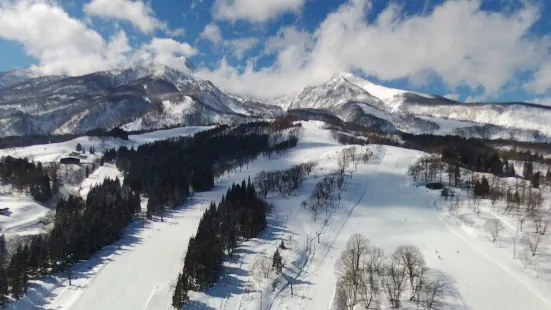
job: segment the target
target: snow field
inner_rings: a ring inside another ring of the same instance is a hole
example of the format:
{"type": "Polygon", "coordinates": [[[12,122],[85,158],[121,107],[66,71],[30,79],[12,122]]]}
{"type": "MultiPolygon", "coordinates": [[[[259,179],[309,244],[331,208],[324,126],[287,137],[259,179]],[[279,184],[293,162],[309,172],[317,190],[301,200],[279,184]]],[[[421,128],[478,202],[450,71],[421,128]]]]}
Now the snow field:
{"type": "Polygon", "coordinates": [[[29,146],[4,149],[0,149],[0,156],[9,156],[21,158],[27,158],[30,160],[42,162],[58,162],[60,158],[67,156],[76,149],[78,142],[85,148],[86,154],[89,158],[82,162],[90,162],[99,157],[102,152],[108,149],[122,147],[120,146],[134,147],[159,140],[182,136],[192,135],[198,132],[212,128],[214,126],[190,126],[164,130],[160,130],[137,135],[130,135],[128,140],[124,140],[116,138],[109,138],[91,137],[85,136],[64,142],[29,146]],[[96,155],[89,156],[89,146],[95,146],[96,155]]]}
{"type": "MultiPolygon", "coordinates": [[[[300,203],[309,197],[316,183],[337,167],[337,154],[346,147],[337,144],[319,122],[304,122],[304,132],[298,146],[285,155],[259,159],[247,166],[222,176],[212,191],[197,194],[182,207],[167,214],[164,221],[147,221],[142,229],[141,219],[130,225],[124,239],[100,252],[96,257],[75,266],[75,279],[70,287],[62,274],[35,281],[25,299],[10,305],[9,309],[77,309],[81,310],[104,309],[170,309],[172,286],[182,267],[188,240],[196,231],[199,219],[211,201],[218,201],[231,184],[256,175],[263,170],[283,170],[306,161],[315,161],[319,164],[297,195],[288,197],[269,196],[268,200],[274,205],[267,228],[260,237],[240,244],[233,257],[227,259],[223,275],[218,284],[204,293],[190,292],[192,300],[184,309],[331,309],[336,282],[334,267],[351,234],[360,233],[389,255],[401,244],[413,244],[420,248],[432,273],[442,274],[449,283],[442,309],[551,309],[551,294],[549,278],[542,276],[538,278],[524,269],[519,261],[512,259],[510,249],[487,241],[478,227],[469,227],[440,210],[446,206],[437,192],[415,187],[407,173],[408,166],[421,156],[421,152],[386,146],[369,146],[374,155],[369,164],[361,163],[347,184],[340,203],[326,218],[323,214],[314,222],[311,212],[302,208],[300,203]],[[269,278],[257,280],[250,272],[255,261],[263,255],[270,259],[282,239],[286,241],[287,250],[281,250],[285,265],[282,275],[271,274],[269,278]]],[[[380,309],[388,309],[385,298],[381,295],[380,309]]],[[[415,309],[415,305],[404,301],[404,309],[415,309]]],[[[112,172],[98,170],[95,178],[112,172]]]]}
{"type": "MultiPolygon", "coordinates": [[[[198,132],[212,128],[212,126],[192,126],[151,132],[138,135],[130,135],[128,140],[109,138],[103,139],[91,137],[81,137],[65,142],[6,149],[0,149],[0,156],[10,156],[42,162],[47,164],[55,162],[74,151],[79,142],[86,150],[88,158],[81,162],[90,163],[99,158],[104,150],[122,146],[135,147],[158,140],[182,136],[192,135],[198,132]],[[96,154],[91,156],[88,152],[90,146],[95,146],[96,154]]],[[[38,234],[46,232],[46,227],[50,222],[46,216],[51,209],[36,202],[24,194],[16,194],[11,187],[4,187],[0,196],[0,208],[9,207],[11,212],[6,216],[0,214],[0,232],[9,237],[38,234]]],[[[90,174],[89,178],[84,178],[84,166],[61,165],[59,174],[65,185],[60,191],[66,195],[73,194],[80,194],[85,198],[92,187],[101,184],[105,178],[118,178],[122,180],[122,175],[113,164],[106,164],[90,174]]]]}

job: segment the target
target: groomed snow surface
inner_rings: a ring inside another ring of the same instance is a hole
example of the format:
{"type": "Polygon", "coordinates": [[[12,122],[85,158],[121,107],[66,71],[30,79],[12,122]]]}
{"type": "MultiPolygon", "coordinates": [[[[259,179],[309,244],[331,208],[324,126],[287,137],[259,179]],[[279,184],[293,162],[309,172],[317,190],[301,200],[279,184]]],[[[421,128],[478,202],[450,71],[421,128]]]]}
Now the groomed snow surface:
{"type": "MultiPolygon", "coordinates": [[[[82,310],[103,309],[124,310],[147,309],[163,310],[170,309],[172,286],[182,267],[188,240],[195,232],[202,213],[212,200],[218,201],[233,182],[238,182],[263,170],[281,170],[306,161],[318,161],[319,165],[305,183],[298,195],[284,198],[274,195],[267,197],[274,205],[267,228],[260,238],[242,243],[233,257],[228,259],[224,273],[218,284],[205,293],[191,292],[192,301],[184,309],[331,309],[336,280],[334,265],[350,236],[359,232],[390,254],[400,244],[413,244],[421,248],[431,272],[442,274],[450,284],[446,292],[444,309],[551,309],[551,290],[548,273],[540,273],[539,279],[523,268],[521,261],[512,259],[512,249],[492,243],[471,228],[466,228],[440,210],[443,204],[437,192],[415,187],[407,173],[408,166],[423,154],[419,152],[386,146],[369,146],[375,155],[369,164],[360,164],[347,186],[339,205],[327,219],[322,215],[314,222],[311,212],[302,208],[299,203],[308,197],[319,180],[337,167],[338,153],[347,146],[338,145],[318,122],[304,122],[304,134],[298,146],[286,155],[260,159],[244,168],[223,176],[212,191],[196,195],[180,209],[170,212],[163,222],[138,220],[128,228],[125,238],[88,261],[74,267],[74,278],[70,286],[63,275],[52,276],[35,282],[22,300],[10,305],[7,309],[67,309],[82,310]],[[272,286],[275,277],[257,282],[250,272],[253,262],[263,255],[270,257],[283,238],[290,249],[281,251],[286,265],[278,283],[272,286]],[[319,244],[315,237],[318,232],[320,236],[319,244]],[[293,295],[289,283],[293,283],[293,295]]],[[[404,302],[404,309],[415,309],[415,305],[404,302]]]]}

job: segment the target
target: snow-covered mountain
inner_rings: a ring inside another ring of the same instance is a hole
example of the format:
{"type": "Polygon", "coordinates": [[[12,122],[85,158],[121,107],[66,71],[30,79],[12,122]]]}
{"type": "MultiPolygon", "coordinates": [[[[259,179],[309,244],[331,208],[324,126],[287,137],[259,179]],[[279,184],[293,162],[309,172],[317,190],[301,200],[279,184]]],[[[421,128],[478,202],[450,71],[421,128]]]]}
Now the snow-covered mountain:
{"type": "Polygon", "coordinates": [[[469,137],[477,137],[495,139],[511,139],[523,141],[551,141],[551,107],[525,103],[464,103],[437,96],[384,87],[373,83],[349,73],[339,73],[322,85],[306,87],[302,92],[285,102],[278,100],[278,106],[287,106],[289,110],[296,109],[315,109],[332,113],[345,121],[371,126],[387,131],[397,130],[412,133],[454,134],[469,137]]]}
{"type": "Polygon", "coordinates": [[[33,78],[29,76],[25,79],[24,74],[3,74],[5,87],[0,86],[0,136],[43,134],[81,133],[96,128],[110,128],[121,126],[131,129],[149,129],[180,125],[194,125],[240,121],[262,117],[274,116],[282,112],[279,108],[245,100],[225,94],[208,81],[202,80],[160,64],[153,64],[124,69],[98,72],[82,76],[70,77],[61,76],[33,78]]]}
{"type": "Polygon", "coordinates": [[[308,110],[308,115],[320,114],[319,118],[326,118],[329,113],[345,121],[378,128],[384,131],[401,131],[410,133],[455,134],[467,137],[498,138],[525,141],[551,141],[551,107],[525,103],[463,103],[442,97],[381,86],[349,73],[339,73],[321,85],[305,87],[299,94],[283,96],[266,101],[223,92],[210,82],[193,76],[194,65],[185,59],[188,70],[184,73],[160,64],[151,64],[72,77],[62,76],[34,77],[31,69],[20,69],[0,74],[0,136],[43,134],[80,133],[96,128],[110,128],[121,126],[130,130],[153,129],[168,126],[231,123],[280,115],[283,111],[308,110]]]}

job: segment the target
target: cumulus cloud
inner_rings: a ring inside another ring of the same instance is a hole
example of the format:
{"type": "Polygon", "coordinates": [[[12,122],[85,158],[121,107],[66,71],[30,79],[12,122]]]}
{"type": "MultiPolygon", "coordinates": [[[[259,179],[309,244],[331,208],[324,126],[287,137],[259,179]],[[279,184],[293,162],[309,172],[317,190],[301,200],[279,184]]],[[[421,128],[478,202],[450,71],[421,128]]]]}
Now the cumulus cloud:
{"type": "Polygon", "coordinates": [[[212,9],[213,16],[217,19],[227,20],[232,21],[243,20],[256,23],[268,21],[288,12],[298,12],[303,7],[307,0],[222,0],[215,0],[212,9]]]}
{"type": "Polygon", "coordinates": [[[453,91],[457,86],[467,86],[473,89],[483,88],[485,95],[493,95],[514,79],[517,72],[534,71],[548,56],[548,43],[545,38],[529,35],[529,30],[540,17],[540,7],[526,2],[515,12],[487,12],[482,10],[480,1],[461,0],[444,2],[425,14],[414,16],[407,16],[398,5],[390,5],[373,20],[367,20],[369,5],[368,0],[350,0],[328,15],[315,31],[307,32],[287,27],[281,30],[279,34],[266,42],[267,52],[276,54],[276,61],[268,67],[256,68],[250,63],[241,71],[222,61],[216,70],[201,70],[200,74],[225,89],[263,97],[280,95],[290,91],[298,91],[306,85],[323,82],[339,71],[359,71],[368,76],[374,76],[381,80],[391,80],[405,78],[418,85],[428,78],[438,78],[453,91]]]}
{"type": "Polygon", "coordinates": [[[245,53],[249,51],[255,47],[259,42],[258,38],[252,37],[248,37],[244,38],[236,39],[226,41],[225,40],[224,45],[228,47],[232,50],[233,54],[233,56],[237,58],[238,59],[242,59],[245,53]]]}
{"type": "Polygon", "coordinates": [[[39,64],[33,68],[41,74],[80,74],[106,69],[117,66],[126,61],[126,56],[131,50],[125,32],[120,32],[105,40],[95,31],[87,28],[87,26],[78,20],[71,17],[59,6],[43,1],[17,0],[19,1],[0,1],[0,37],[21,43],[24,47],[27,54],[39,60],[39,64]]]}
{"type": "Polygon", "coordinates": [[[155,14],[151,7],[140,0],[93,0],[84,6],[84,12],[89,15],[109,19],[120,20],[128,22],[132,24],[142,32],[146,34],[150,34],[159,29],[172,36],[183,36],[184,30],[180,28],[178,29],[169,29],[166,23],[161,21],[155,17],[155,14]]]}
{"type": "Polygon", "coordinates": [[[551,89],[551,56],[535,73],[533,79],[526,83],[525,88],[538,94],[542,94],[551,89]]]}
{"type": "Polygon", "coordinates": [[[236,39],[224,40],[220,27],[214,23],[210,23],[205,26],[199,37],[203,39],[207,40],[211,42],[216,46],[221,46],[231,49],[232,55],[238,59],[242,59],[245,53],[249,51],[253,48],[258,45],[259,39],[255,37],[248,37],[240,38],[236,39]]]}
{"type": "Polygon", "coordinates": [[[212,42],[216,44],[220,43],[222,40],[222,34],[219,26],[214,23],[210,23],[205,26],[203,30],[200,34],[200,38],[202,38],[212,42]]]}
{"type": "Polygon", "coordinates": [[[542,98],[536,98],[529,101],[532,102],[536,104],[548,106],[551,106],[551,97],[546,97],[542,98]]]}
{"type": "Polygon", "coordinates": [[[102,70],[127,67],[140,63],[155,61],[184,70],[183,57],[193,56],[197,51],[187,43],[168,38],[154,38],[148,43],[135,50],[129,44],[127,36],[122,30],[107,38],[103,38],[97,31],[88,28],[86,24],[70,16],[59,6],[52,2],[46,1],[27,0],[9,1],[0,0],[0,38],[17,42],[23,45],[25,52],[38,60],[38,64],[31,68],[39,75],[65,74],[72,75],[80,75],[102,70]]]}
{"type": "Polygon", "coordinates": [[[444,97],[448,99],[453,100],[455,100],[456,101],[460,99],[460,94],[454,93],[450,93],[443,96],[444,97]]]}
{"type": "Polygon", "coordinates": [[[186,43],[179,42],[169,38],[153,38],[151,42],[142,46],[133,56],[133,62],[142,63],[150,63],[152,62],[161,63],[170,67],[183,71],[189,71],[186,65],[186,58],[195,55],[198,51],[186,43]]]}

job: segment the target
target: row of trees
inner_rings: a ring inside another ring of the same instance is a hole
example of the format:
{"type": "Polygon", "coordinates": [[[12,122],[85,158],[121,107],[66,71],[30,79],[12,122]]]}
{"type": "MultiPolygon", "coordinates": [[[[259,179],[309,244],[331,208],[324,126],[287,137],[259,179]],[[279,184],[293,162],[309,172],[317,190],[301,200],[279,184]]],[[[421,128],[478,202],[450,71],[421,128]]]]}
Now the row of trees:
{"type": "MultiPolygon", "coordinates": [[[[495,210],[498,201],[504,201],[504,207],[502,213],[512,215],[517,218],[517,233],[513,238],[514,258],[521,258],[527,266],[538,253],[551,225],[551,212],[544,207],[544,199],[543,190],[551,185],[551,180],[543,179],[540,172],[534,172],[532,163],[526,161],[524,165],[522,177],[515,177],[514,183],[503,178],[499,175],[485,175],[463,169],[459,169],[457,165],[446,163],[437,155],[430,155],[421,158],[418,162],[410,167],[410,173],[414,179],[427,182],[436,181],[442,182],[443,174],[448,173],[448,185],[466,188],[468,195],[467,203],[477,215],[480,215],[480,206],[483,199],[488,199],[495,210]],[[524,249],[517,255],[517,244],[524,244],[524,249]],[[525,231],[526,222],[530,224],[531,230],[525,231]]],[[[493,218],[486,221],[484,227],[490,237],[491,241],[496,242],[504,229],[504,225],[500,219],[493,218]]],[[[459,196],[447,197],[450,214],[457,214],[459,207],[459,196]]],[[[446,194],[451,190],[446,189],[446,194]]]]}
{"type": "Polygon", "coordinates": [[[57,193],[60,186],[60,182],[57,176],[57,171],[45,169],[40,162],[36,163],[31,162],[24,158],[15,158],[8,156],[2,158],[0,161],[0,178],[3,184],[12,186],[16,190],[20,192],[27,192],[36,200],[43,203],[52,199],[53,195],[57,193]]]}
{"type": "Polygon", "coordinates": [[[150,218],[155,215],[161,216],[166,208],[178,206],[190,196],[190,187],[195,192],[210,190],[214,184],[214,178],[229,170],[242,167],[261,155],[267,156],[285,151],[297,144],[298,138],[294,136],[289,136],[285,139],[273,139],[281,132],[273,127],[286,129],[287,127],[266,122],[244,124],[232,129],[224,126],[201,132],[193,136],[160,141],[140,146],[136,149],[123,147],[105,152],[102,162],[116,161],[116,165],[125,174],[124,182],[135,191],[147,195],[149,199],[147,216],[150,218]]]}
{"type": "MultiPolygon", "coordinates": [[[[72,196],[57,203],[53,229],[49,234],[35,237],[25,244],[21,244],[6,266],[6,286],[2,285],[2,272],[0,268],[0,299],[7,299],[8,294],[20,299],[26,290],[28,279],[41,275],[70,269],[71,264],[87,258],[95,252],[121,238],[133,215],[141,211],[140,202],[140,193],[149,196],[148,216],[161,215],[165,209],[179,205],[187,199],[190,194],[190,186],[193,191],[203,191],[212,188],[215,174],[247,163],[259,155],[280,152],[297,144],[297,137],[291,137],[271,143],[270,136],[276,131],[271,123],[245,124],[233,129],[223,126],[191,137],[161,141],[142,146],[137,149],[122,147],[120,149],[107,151],[100,162],[116,161],[117,167],[122,170],[125,176],[125,183],[121,185],[119,180],[106,180],[102,185],[94,187],[89,193],[85,202],[79,197],[72,196]],[[247,129],[250,133],[240,137],[237,131],[247,129]]],[[[41,171],[48,177],[51,173],[37,164],[30,163],[25,160],[9,158],[3,160],[0,170],[9,181],[24,184],[39,184],[50,185],[51,192],[55,192],[59,186],[56,178],[50,177],[50,182],[20,181],[30,179],[41,171]]],[[[245,224],[241,228],[245,237],[258,232],[258,227],[245,224]]],[[[250,217],[246,218],[251,222],[250,213],[245,213],[250,217]]],[[[47,195],[43,200],[51,199],[47,195]]],[[[32,193],[32,187],[28,190],[32,193]]]]}
{"type": "Polygon", "coordinates": [[[236,247],[239,239],[248,239],[256,237],[263,231],[267,224],[266,217],[269,207],[267,203],[257,196],[255,188],[250,181],[243,181],[241,185],[234,184],[227,192],[218,205],[212,202],[200,220],[196,235],[190,239],[184,262],[184,267],[177,280],[173,297],[172,305],[176,308],[180,308],[188,299],[188,290],[204,291],[218,281],[222,268],[224,257],[231,254],[236,247]]]}
{"type": "Polygon", "coordinates": [[[314,219],[316,219],[320,211],[325,210],[326,214],[334,207],[336,202],[340,203],[342,191],[345,189],[346,183],[346,179],[350,178],[351,180],[354,171],[356,171],[360,161],[367,163],[373,154],[368,150],[361,152],[355,147],[351,147],[346,149],[345,149],[339,154],[337,170],[331,173],[318,182],[315,187],[309,198],[300,204],[305,208],[309,208],[313,213],[314,219]]]}
{"type": "Polygon", "coordinates": [[[266,198],[268,194],[276,192],[283,196],[287,196],[293,194],[301,187],[306,176],[309,176],[316,165],[316,162],[309,162],[294,166],[287,170],[266,172],[267,171],[262,171],[255,177],[254,182],[255,187],[264,198],[266,198]]]}
{"type": "MultiPolygon", "coordinates": [[[[103,247],[121,238],[127,225],[131,222],[132,216],[140,210],[140,200],[139,195],[126,186],[121,186],[119,180],[107,180],[102,184],[91,189],[85,202],[81,197],[71,196],[66,200],[61,200],[57,203],[53,229],[48,234],[35,236],[26,244],[20,244],[4,270],[0,267],[0,299],[6,300],[9,292],[14,299],[20,299],[28,288],[28,280],[38,276],[70,269],[71,264],[88,258],[94,253],[103,247]],[[6,281],[2,283],[4,274],[6,281]]],[[[6,253],[4,248],[0,252],[6,253]]]]}
{"type": "Polygon", "coordinates": [[[430,277],[423,255],[419,249],[412,245],[403,245],[398,247],[394,253],[389,256],[385,256],[384,251],[380,248],[371,245],[370,240],[359,234],[355,234],[349,240],[335,267],[338,277],[336,301],[337,310],[352,309],[359,304],[368,309],[379,300],[381,295],[385,295],[391,308],[398,309],[402,306],[404,295],[409,292],[408,299],[416,302],[417,306],[421,305],[428,309],[433,309],[440,301],[443,296],[446,284],[442,277],[430,277]]]}

